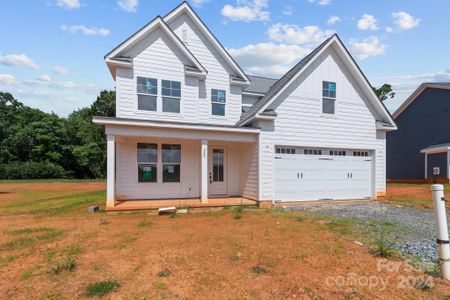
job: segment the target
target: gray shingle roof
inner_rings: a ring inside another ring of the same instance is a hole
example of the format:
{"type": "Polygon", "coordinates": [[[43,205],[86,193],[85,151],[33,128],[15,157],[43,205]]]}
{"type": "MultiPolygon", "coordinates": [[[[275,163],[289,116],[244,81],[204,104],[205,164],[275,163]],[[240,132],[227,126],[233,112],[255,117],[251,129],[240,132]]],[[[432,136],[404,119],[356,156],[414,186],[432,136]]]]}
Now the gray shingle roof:
{"type": "Polygon", "coordinates": [[[247,75],[247,76],[250,80],[250,85],[244,89],[244,92],[248,92],[266,94],[269,90],[274,84],[277,80],[277,79],[270,78],[259,76],[247,75]]]}
{"type": "Polygon", "coordinates": [[[238,126],[246,121],[256,114],[264,105],[270,101],[272,97],[282,89],[308,62],[335,36],[333,35],[327,39],[315,49],[310,53],[306,56],[297,64],[278,80],[277,80],[263,98],[262,98],[251,107],[246,113],[242,115],[241,119],[235,124],[238,126]]]}

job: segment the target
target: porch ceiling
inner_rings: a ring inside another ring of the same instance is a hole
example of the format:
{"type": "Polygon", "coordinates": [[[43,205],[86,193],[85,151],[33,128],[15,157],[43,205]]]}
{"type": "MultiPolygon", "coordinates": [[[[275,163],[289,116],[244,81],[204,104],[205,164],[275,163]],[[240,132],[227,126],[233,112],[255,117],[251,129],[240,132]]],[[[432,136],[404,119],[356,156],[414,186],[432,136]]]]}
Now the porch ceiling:
{"type": "Polygon", "coordinates": [[[251,143],[256,142],[260,129],[258,128],[240,128],[229,126],[221,126],[205,124],[198,124],[171,122],[164,122],[105,117],[94,117],[93,122],[100,125],[105,125],[105,131],[107,135],[142,137],[154,137],[167,138],[209,140],[231,141],[238,142],[246,142],[251,143]]]}

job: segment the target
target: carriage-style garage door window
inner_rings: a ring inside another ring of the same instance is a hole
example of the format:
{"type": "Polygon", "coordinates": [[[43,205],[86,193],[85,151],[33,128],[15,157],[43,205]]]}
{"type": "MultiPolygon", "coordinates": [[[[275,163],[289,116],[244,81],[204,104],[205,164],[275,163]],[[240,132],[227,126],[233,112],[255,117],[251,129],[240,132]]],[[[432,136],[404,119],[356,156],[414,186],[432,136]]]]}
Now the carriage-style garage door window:
{"type": "Polygon", "coordinates": [[[181,154],[181,145],[177,144],[162,144],[162,158],[163,178],[163,182],[180,182],[180,176],[181,154]]]}
{"type": "Polygon", "coordinates": [[[336,91],[336,83],[333,82],[323,81],[323,96],[322,101],[323,99],[322,106],[322,112],[328,114],[335,114],[336,91]]]}
{"type": "Polygon", "coordinates": [[[157,171],[158,153],[158,149],[157,144],[139,143],[137,145],[137,151],[138,173],[138,182],[157,182],[157,171]]]}

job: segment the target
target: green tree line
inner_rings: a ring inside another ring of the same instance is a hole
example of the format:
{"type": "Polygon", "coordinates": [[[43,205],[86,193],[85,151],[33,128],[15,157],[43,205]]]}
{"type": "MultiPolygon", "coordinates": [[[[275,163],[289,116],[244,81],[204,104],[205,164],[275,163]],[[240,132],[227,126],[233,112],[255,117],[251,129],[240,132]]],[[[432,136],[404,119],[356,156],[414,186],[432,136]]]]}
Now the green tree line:
{"type": "Polygon", "coordinates": [[[106,142],[103,127],[92,123],[92,116],[115,116],[115,91],[105,91],[101,92],[97,98],[91,106],[74,111],[66,118],[62,118],[53,113],[46,113],[40,110],[26,106],[9,93],[0,92],[0,179],[26,179],[49,178],[104,178],[106,173],[106,142]]]}

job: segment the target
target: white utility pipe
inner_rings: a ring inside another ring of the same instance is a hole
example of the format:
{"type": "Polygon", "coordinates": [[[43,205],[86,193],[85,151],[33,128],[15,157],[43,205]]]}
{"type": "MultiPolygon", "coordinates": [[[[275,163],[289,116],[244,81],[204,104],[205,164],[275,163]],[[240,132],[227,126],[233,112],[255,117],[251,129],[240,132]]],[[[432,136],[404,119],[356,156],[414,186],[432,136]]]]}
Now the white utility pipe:
{"type": "Polygon", "coordinates": [[[436,228],[437,244],[440,263],[441,275],[442,279],[450,280],[450,252],[448,231],[446,210],[444,196],[444,189],[443,185],[439,184],[434,184],[431,188],[433,197],[435,212],[436,228]]]}

